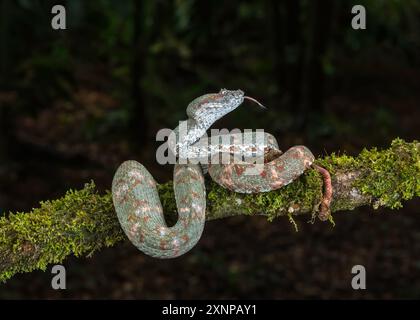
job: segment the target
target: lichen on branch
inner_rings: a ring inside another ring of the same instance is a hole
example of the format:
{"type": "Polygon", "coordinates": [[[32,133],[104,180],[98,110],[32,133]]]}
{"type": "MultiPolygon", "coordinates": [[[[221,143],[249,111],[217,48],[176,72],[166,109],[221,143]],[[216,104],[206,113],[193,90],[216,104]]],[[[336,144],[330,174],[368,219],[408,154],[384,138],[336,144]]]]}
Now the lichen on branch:
{"type": "MultiPolygon", "coordinates": [[[[92,255],[96,250],[111,246],[125,238],[114,211],[110,191],[100,195],[93,181],[80,190],[70,190],[60,199],[41,202],[39,207],[29,212],[10,213],[0,218],[0,281],[5,281],[20,272],[29,272],[36,269],[45,270],[48,264],[61,262],[68,256],[72,254],[78,257],[92,255]]],[[[418,141],[408,143],[400,139],[395,139],[387,150],[364,150],[356,157],[332,154],[326,157],[317,159],[316,163],[328,169],[332,177],[333,189],[332,212],[350,210],[363,205],[372,205],[374,209],[383,206],[393,209],[401,208],[403,201],[420,196],[420,145],[418,141]]],[[[247,195],[231,192],[221,187],[212,181],[207,180],[207,221],[237,215],[264,215],[270,220],[280,216],[285,216],[291,219],[293,215],[306,213],[315,216],[321,202],[323,182],[319,173],[315,170],[308,170],[305,174],[289,185],[278,190],[265,193],[247,195]]],[[[177,217],[172,182],[168,182],[158,186],[161,200],[168,222],[175,222],[177,217]]]]}

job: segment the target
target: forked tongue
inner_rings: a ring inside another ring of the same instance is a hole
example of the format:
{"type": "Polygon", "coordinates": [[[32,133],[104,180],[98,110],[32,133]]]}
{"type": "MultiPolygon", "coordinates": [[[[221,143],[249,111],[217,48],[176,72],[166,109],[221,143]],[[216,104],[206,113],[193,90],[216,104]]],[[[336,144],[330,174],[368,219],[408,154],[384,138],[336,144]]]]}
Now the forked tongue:
{"type": "Polygon", "coordinates": [[[245,99],[249,100],[255,103],[259,106],[264,109],[268,109],[265,106],[255,99],[251,97],[247,96],[244,96],[244,100],[245,99]]]}

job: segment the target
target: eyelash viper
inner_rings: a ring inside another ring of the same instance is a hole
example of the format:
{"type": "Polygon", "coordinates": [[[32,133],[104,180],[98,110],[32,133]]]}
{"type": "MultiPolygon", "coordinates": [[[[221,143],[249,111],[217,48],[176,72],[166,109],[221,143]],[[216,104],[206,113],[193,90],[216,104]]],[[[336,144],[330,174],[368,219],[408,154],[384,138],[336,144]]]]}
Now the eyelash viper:
{"type": "MultiPolygon", "coordinates": [[[[155,181],[144,165],[132,160],[121,163],[114,176],[112,184],[112,194],[114,206],[121,226],[130,241],[140,250],[146,254],[158,258],[175,258],[187,252],[199,241],[205,224],[206,196],[203,167],[199,164],[175,164],[173,178],[173,183],[178,214],[178,220],[174,226],[167,228],[155,181]]],[[[217,164],[210,162],[207,169],[212,179],[225,188],[240,193],[254,193],[271,191],[283,187],[297,178],[312,165],[324,176],[325,192],[319,217],[325,220],[329,213],[329,205],[332,190],[328,172],[324,169],[313,165],[314,157],[310,150],[304,146],[294,146],[282,154],[278,147],[276,139],[268,133],[264,133],[264,155],[266,160],[261,171],[255,175],[242,174],[255,165],[251,162],[234,162],[227,164],[217,164]]],[[[174,130],[177,134],[177,147],[174,152],[179,156],[178,148],[194,146],[214,122],[235,109],[247,98],[259,104],[257,100],[244,96],[243,91],[222,89],[219,93],[207,94],[192,101],[187,108],[188,119],[186,123],[188,127],[187,135],[179,136],[178,127],[174,130]]],[[[242,146],[231,142],[227,145],[211,145],[207,155],[212,159],[224,152],[243,155],[247,152],[242,146]]],[[[228,136],[234,140],[238,138],[255,138],[253,133],[241,133],[228,136]]],[[[251,145],[251,149],[256,149],[257,144],[251,145]]]]}

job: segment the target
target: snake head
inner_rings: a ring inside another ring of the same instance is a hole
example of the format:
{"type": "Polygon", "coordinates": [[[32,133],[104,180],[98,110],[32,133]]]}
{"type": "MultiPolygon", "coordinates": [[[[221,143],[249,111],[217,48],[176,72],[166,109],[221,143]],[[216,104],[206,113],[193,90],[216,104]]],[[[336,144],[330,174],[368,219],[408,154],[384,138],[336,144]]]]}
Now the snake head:
{"type": "Polygon", "coordinates": [[[244,100],[244,92],[241,90],[232,90],[222,89],[217,93],[206,94],[197,98],[190,103],[187,108],[187,113],[188,117],[195,120],[199,123],[204,125],[206,128],[210,127],[213,123],[238,107],[244,100]]]}

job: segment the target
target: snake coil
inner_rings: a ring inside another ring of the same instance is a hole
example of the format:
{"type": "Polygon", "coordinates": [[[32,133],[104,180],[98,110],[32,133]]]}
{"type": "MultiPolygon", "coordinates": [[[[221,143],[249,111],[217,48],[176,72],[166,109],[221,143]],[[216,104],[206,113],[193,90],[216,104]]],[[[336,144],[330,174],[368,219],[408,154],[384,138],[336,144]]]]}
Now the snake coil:
{"type": "Polygon", "coordinates": [[[215,182],[227,189],[242,193],[255,193],[271,191],[282,187],[293,181],[312,165],[314,157],[310,150],[304,146],[294,146],[282,154],[274,137],[265,132],[259,142],[256,133],[245,133],[222,135],[216,139],[217,143],[207,143],[203,151],[198,142],[214,122],[235,109],[246,99],[257,101],[244,95],[243,91],[222,89],[219,93],[207,94],[192,101],[187,108],[188,119],[173,130],[176,134],[176,147],[174,151],[179,159],[181,149],[190,148],[188,159],[211,159],[208,167],[198,164],[175,164],[173,179],[174,190],[179,219],[173,227],[167,227],[157,189],[155,180],[143,165],[132,160],[122,163],[116,172],[112,184],[113,203],[121,226],[130,241],[140,250],[146,254],[158,258],[172,258],[180,256],[194,247],[201,237],[205,223],[206,201],[206,193],[203,168],[208,169],[208,173],[215,182]],[[224,163],[216,160],[224,154],[230,155],[230,160],[244,157],[248,159],[244,161],[231,161],[224,163]],[[186,135],[179,134],[181,125],[187,125],[186,135]],[[259,164],[257,174],[247,174],[251,169],[256,169],[259,164]],[[257,163],[261,157],[270,161],[257,163]],[[252,158],[256,151],[260,151],[259,156],[252,158]],[[243,141],[252,141],[246,146],[243,141]]]}

